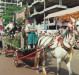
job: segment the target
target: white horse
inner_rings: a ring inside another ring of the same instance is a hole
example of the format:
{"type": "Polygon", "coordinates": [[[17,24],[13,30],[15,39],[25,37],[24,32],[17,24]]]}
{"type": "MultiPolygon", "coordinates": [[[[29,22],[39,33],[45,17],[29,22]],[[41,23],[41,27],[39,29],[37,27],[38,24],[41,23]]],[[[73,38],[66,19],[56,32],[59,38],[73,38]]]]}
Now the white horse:
{"type": "Polygon", "coordinates": [[[53,44],[51,47],[51,49],[50,47],[48,51],[46,47],[46,49],[42,51],[37,53],[35,59],[35,67],[38,72],[39,70],[39,58],[41,55],[41,53],[44,57],[43,64],[43,71],[44,75],[47,75],[45,68],[45,61],[47,53],[48,52],[50,52],[52,56],[54,56],[57,60],[57,75],[59,75],[61,64],[61,63],[63,60],[66,64],[69,71],[69,75],[72,75],[72,72],[70,60],[70,56],[69,51],[70,53],[72,49],[74,44],[74,37],[75,39],[74,35],[77,34],[76,30],[77,32],[76,28],[76,24],[75,24],[71,22],[69,23],[68,24],[68,28],[67,26],[66,31],[62,36],[61,38],[61,36],[57,37],[53,42],[53,37],[51,36],[43,36],[39,38],[38,43],[38,47],[40,47],[36,50],[38,50],[49,45],[50,43],[54,43],[53,44]]]}

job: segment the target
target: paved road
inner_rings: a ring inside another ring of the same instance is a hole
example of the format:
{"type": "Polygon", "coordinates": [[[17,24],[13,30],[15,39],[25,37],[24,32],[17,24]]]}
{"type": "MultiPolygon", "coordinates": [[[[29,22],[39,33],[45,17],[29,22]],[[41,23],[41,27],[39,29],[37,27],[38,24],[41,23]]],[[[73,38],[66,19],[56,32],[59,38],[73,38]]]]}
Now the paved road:
{"type": "MultiPolygon", "coordinates": [[[[29,61],[31,62],[25,61],[27,63],[24,63],[20,61],[19,63],[20,63],[19,67],[15,67],[13,61],[13,57],[9,56],[10,57],[4,57],[6,56],[2,55],[0,57],[0,75],[43,75],[41,71],[42,70],[40,66],[40,74],[39,74],[36,72],[35,71],[33,66],[33,62],[29,61]],[[29,65],[30,64],[32,65],[29,65]]],[[[56,59],[50,57],[50,58],[47,59],[46,64],[47,65],[46,68],[48,75],[56,75],[56,68],[57,70],[56,65],[56,59]]],[[[72,68],[72,69],[74,73],[73,75],[79,75],[79,51],[75,51],[73,55],[73,58],[71,63],[72,65],[71,64],[72,68]]],[[[61,67],[61,71],[60,75],[68,75],[68,71],[66,66],[64,62],[63,61],[61,67]]]]}

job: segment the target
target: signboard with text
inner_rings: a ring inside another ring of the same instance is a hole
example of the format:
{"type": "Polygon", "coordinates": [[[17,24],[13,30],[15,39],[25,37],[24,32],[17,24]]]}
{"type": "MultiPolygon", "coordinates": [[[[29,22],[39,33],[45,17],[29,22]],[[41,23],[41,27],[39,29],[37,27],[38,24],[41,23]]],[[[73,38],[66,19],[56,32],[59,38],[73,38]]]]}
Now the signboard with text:
{"type": "Polygon", "coordinates": [[[15,19],[19,19],[24,17],[25,16],[24,9],[23,11],[16,13],[15,18],[15,19]]]}

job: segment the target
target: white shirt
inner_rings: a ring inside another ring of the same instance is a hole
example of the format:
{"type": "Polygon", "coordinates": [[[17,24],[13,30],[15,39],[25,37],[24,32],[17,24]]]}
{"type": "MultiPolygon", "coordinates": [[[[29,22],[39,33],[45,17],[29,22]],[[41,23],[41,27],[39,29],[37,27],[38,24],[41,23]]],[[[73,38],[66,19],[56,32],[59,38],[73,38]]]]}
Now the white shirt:
{"type": "Polygon", "coordinates": [[[13,25],[13,23],[10,23],[4,28],[7,29],[9,27],[11,30],[14,26],[13,25]]]}
{"type": "Polygon", "coordinates": [[[11,29],[13,28],[13,24],[11,23],[9,23],[10,30],[11,29]]]}
{"type": "Polygon", "coordinates": [[[32,25],[28,24],[27,26],[26,24],[25,31],[31,30],[29,29],[34,29],[32,25]]]}

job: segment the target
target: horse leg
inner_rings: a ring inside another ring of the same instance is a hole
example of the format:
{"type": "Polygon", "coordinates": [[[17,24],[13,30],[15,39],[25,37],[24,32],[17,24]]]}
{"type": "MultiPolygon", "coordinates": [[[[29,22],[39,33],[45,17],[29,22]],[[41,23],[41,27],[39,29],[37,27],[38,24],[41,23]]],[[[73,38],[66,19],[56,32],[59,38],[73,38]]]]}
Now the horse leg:
{"type": "Polygon", "coordinates": [[[36,52],[35,59],[35,65],[34,63],[35,67],[35,70],[37,70],[37,54],[36,52]]]}
{"type": "Polygon", "coordinates": [[[61,58],[57,58],[57,75],[59,75],[61,66],[61,58]]]}
{"type": "Polygon", "coordinates": [[[43,66],[43,74],[46,75],[47,75],[47,73],[45,67],[45,61],[47,56],[45,51],[44,53],[43,51],[44,55],[43,66]]]}
{"type": "Polygon", "coordinates": [[[72,75],[72,71],[69,59],[67,60],[65,60],[65,62],[69,71],[69,75],[72,75]]]}
{"type": "Polygon", "coordinates": [[[40,52],[38,52],[35,57],[35,69],[38,73],[39,71],[39,62],[40,52]]]}

